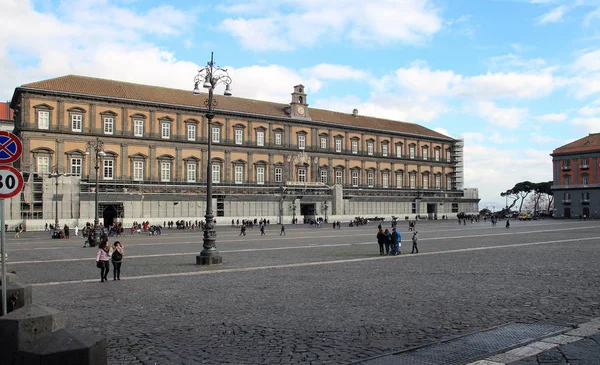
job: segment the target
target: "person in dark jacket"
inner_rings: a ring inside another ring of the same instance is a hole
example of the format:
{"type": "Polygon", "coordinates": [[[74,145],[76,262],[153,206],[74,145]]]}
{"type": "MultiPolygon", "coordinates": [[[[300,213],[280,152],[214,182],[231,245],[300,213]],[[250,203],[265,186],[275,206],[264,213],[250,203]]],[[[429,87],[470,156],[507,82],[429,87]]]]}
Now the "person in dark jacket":
{"type": "Polygon", "coordinates": [[[384,232],[381,228],[378,230],[377,237],[377,242],[379,246],[380,254],[380,255],[384,255],[384,247],[386,240],[387,242],[387,237],[386,237],[384,232]]]}
{"type": "Polygon", "coordinates": [[[413,233],[412,242],[412,252],[410,253],[419,253],[418,248],[418,231],[416,231],[413,233]]]}
{"type": "Polygon", "coordinates": [[[400,250],[401,244],[401,234],[394,228],[392,229],[391,238],[393,255],[399,255],[401,254],[400,250]]]}
{"type": "Polygon", "coordinates": [[[388,229],[385,229],[384,236],[385,234],[385,255],[389,255],[392,242],[392,238],[390,233],[388,229]]]}
{"type": "Polygon", "coordinates": [[[113,276],[115,281],[120,279],[120,277],[121,267],[124,255],[124,250],[121,243],[119,241],[115,241],[113,249],[113,252],[111,256],[111,260],[113,265],[113,276]]]}

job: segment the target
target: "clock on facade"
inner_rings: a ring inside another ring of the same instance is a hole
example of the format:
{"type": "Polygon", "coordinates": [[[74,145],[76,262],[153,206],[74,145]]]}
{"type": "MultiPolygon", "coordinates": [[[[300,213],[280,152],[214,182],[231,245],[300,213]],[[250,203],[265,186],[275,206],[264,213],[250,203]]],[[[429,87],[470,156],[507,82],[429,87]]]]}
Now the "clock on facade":
{"type": "Polygon", "coordinates": [[[300,115],[304,115],[305,113],[305,108],[302,106],[297,106],[296,108],[296,112],[300,115]]]}

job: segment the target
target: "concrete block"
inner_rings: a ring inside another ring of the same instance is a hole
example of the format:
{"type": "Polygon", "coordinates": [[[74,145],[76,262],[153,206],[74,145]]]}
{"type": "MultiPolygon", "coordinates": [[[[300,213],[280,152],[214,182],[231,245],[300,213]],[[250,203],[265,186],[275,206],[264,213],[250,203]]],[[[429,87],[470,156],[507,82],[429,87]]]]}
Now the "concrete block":
{"type": "MultiPolygon", "coordinates": [[[[8,282],[7,287],[7,314],[19,308],[32,304],[32,289],[31,285],[27,285],[15,282],[12,282],[7,279],[8,282]]],[[[0,311],[3,305],[0,299],[0,311]]]]}
{"type": "MultiPolygon", "coordinates": [[[[16,282],[16,278],[18,276],[14,273],[7,273],[7,283],[16,282]]],[[[0,274],[0,287],[2,284],[2,278],[0,274]]]]}
{"type": "Polygon", "coordinates": [[[64,329],[60,329],[39,339],[36,341],[26,345],[19,351],[17,365],[107,365],[107,346],[106,341],[103,337],[99,336],[80,333],[64,329]]]}
{"type": "Polygon", "coordinates": [[[4,316],[0,317],[0,355],[0,365],[11,364],[18,350],[22,348],[26,345],[41,338],[42,337],[65,327],[65,318],[59,311],[49,307],[38,305],[29,305],[18,309],[4,316]]]}

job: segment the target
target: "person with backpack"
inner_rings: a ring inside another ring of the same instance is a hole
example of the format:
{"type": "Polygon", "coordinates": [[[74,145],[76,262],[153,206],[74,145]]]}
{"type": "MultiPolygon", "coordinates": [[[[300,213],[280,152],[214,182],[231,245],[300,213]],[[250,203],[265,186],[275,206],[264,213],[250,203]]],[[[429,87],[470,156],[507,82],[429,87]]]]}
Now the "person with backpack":
{"type": "Polygon", "coordinates": [[[101,282],[107,281],[107,275],[110,270],[111,248],[106,241],[102,240],[99,247],[96,257],[97,268],[101,268],[101,282]]]}
{"type": "Polygon", "coordinates": [[[111,258],[113,266],[113,280],[120,280],[120,275],[122,262],[124,255],[124,250],[121,243],[119,241],[115,241],[113,251],[111,258]]]}
{"type": "Polygon", "coordinates": [[[384,243],[385,247],[385,256],[390,255],[390,250],[392,247],[392,238],[391,234],[388,229],[385,229],[384,233],[385,239],[384,243]]]}

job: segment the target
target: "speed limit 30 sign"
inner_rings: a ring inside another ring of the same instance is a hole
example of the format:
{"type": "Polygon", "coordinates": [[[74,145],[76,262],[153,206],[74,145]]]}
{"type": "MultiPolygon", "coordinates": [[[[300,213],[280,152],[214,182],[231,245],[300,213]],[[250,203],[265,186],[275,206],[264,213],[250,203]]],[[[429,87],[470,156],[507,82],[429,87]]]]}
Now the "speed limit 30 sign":
{"type": "Polygon", "coordinates": [[[15,168],[11,166],[5,165],[0,165],[0,199],[10,198],[20,193],[23,187],[24,183],[23,177],[19,171],[15,168]]]}

